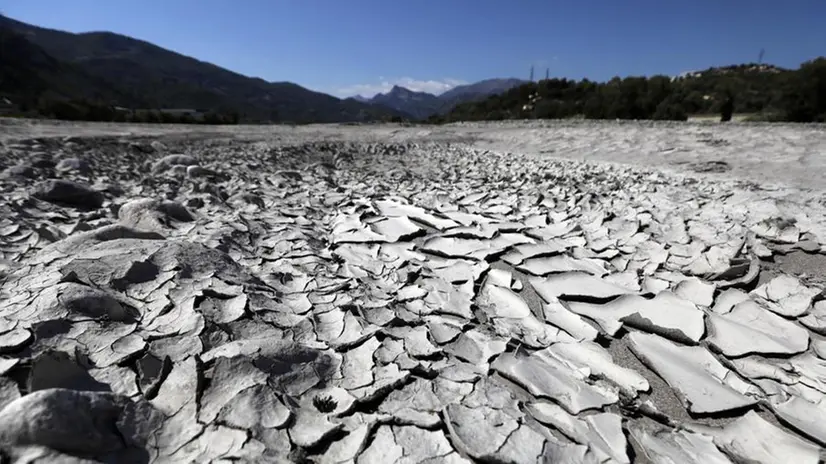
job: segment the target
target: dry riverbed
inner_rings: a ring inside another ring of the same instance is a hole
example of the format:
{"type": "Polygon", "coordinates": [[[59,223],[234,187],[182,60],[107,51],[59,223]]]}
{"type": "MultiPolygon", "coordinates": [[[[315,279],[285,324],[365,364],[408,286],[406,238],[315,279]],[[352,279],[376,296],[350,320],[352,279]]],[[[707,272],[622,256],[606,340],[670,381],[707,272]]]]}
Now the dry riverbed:
{"type": "Polygon", "coordinates": [[[340,463],[539,462],[818,463],[826,441],[826,231],[825,199],[826,135],[822,126],[551,122],[460,124],[445,126],[264,126],[204,127],[65,123],[0,120],[0,433],[0,462],[200,462],[219,461],[340,463]]]}

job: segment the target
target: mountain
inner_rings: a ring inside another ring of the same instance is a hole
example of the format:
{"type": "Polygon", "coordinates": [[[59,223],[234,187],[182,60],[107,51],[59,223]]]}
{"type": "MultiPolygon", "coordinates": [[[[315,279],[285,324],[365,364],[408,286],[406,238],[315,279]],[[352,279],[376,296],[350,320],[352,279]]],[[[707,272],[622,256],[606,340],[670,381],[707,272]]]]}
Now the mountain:
{"type": "Polygon", "coordinates": [[[370,99],[361,95],[356,95],[352,97],[349,97],[359,102],[365,103],[369,103],[370,99]]]}
{"type": "Polygon", "coordinates": [[[0,25],[0,54],[2,61],[0,68],[0,94],[20,104],[33,105],[37,103],[37,97],[41,95],[70,99],[91,99],[104,100],[119,99],[128,100],[127,96],[107,83],[86,73],[77,66],[56,60],[41,48],[30,42],[22,35],[0,25]]]}
{"type": "Polygon", "coordinates": [[[371,99],[369,103],[380,105],[391,108],[404,113],[415,119],[423,119],[439,111],[444,106],[440,98],[429,93],[413,91],[399,86],[394,86],[390,91],[384,94],[378,94],[371,99]]]}
{"type": "Polygon", "coordinates": [[[526,81],[514,78],[497,78],[493,79],[489,79],[466,85],[458,86],[441,94],[438,98],[447,103],[457,104],[485,98],[492,95],[498,95],[527,82],[526,81]]]}
{"type": "MultiPolygon", "coordinates": [[[[24,37],[33,47],[38,60],[27,62],[31,73],[40,77],[46,88],[69,86],[75,89],[70,94],[89,95],[100,94],[98,100],[123,106],[150,108],[184,108],[239,112],[246,121],[330,122],[360,121],[398,116],[398,112],[377,105],[367,104],[351,99],[343,100],[287,82],[268,82],[263,79],[248,77],[140,40],[109,32],[71,33],[37,27],[0,15],[0,26],[9,36],[24,37]],[[64,78],[61,69],[72,69],[64,78]]],[[[0,83],[6,93],[20,93],[22,83],[0,83]]],[[[32,47],[21,43],[17,46],[32,47]]]]}
{"type": "MultiPolygon", "coordinates": [[[[368,100],[363,100],[373,104],[380,105],[402,112],[414,119],[425,119],[434,115],[447,113],[458,104],[476,101],[490,96],[500,94],[525,82],[518,79],[489,79],[475,83],[456,87],[438,96],[429,93],[413,91],[396,85],[387,93],[381,93],[368,100]]],[[[353,98],[365,98],[358,96],[353,98]]]]}

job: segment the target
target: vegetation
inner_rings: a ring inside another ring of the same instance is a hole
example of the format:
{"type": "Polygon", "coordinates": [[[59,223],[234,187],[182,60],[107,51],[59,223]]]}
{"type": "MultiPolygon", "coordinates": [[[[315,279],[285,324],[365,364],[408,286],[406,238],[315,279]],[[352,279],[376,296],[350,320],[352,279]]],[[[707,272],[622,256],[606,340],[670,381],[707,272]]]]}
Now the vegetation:
{"type": "Polygon", "coordinates": [[[231,111],[221,112],[209,111],[205,112],[173,111],[158,109],[144,109],[132,110],[87,100],[74,100],[41,98],[36,108],[30,114],[49,118],[72,121],[126,122],[149,123],[198,124],[220,125],[227,124],[238,124],[241,116],[236,112],[231,111]]]}
{"type": "Polygon", "coordinates": [[[762,119],[798,122],[826,122],[826,57],[803,63],[798,70],[788,70],[766,65],[750,64],[710,69],[673,79],[666,76],[615,78],[603,84],[586,80],[550,79],[528,83],[502,94],[493,96],[481,101],[459,105],[446,115],[433,117],[428,120],[435,123],[474,120],[583,118],[593,119],[630,119],[685,120],[692,114],[718,114],[722,120],[730,120],[733,113],[762,114],[762,119]]]}

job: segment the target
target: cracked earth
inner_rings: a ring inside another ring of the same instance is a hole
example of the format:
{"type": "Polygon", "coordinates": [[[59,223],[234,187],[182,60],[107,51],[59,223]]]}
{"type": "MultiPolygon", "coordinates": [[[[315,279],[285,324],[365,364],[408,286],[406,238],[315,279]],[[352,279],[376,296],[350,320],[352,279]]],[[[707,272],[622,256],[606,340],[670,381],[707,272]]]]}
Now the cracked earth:
{"type": "Polygon", "coordinates": [[[583,123],[569,127],[453,126],[436,135],[423,128],[352,127],[200,130],[130,126],[2,123],[0,156],[0,462],[80,462],[547,463],[821,463],[826,443],[826,209],[822,172],[809,172],[824,159],[823,128],[583,123]],[[762,130],[773,144],[753,153],[805,153],[808,167],[751,169],[745,154],[762,130]],[[613,152],[627,150],[630,164],[581,162],[588,154],[613,152]]]}

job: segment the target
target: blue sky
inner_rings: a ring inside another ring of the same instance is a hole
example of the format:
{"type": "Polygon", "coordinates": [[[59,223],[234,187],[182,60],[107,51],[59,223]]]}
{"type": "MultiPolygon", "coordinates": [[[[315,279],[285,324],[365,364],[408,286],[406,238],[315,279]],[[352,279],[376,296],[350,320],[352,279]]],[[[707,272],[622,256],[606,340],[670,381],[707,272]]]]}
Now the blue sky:
{"type": "Polygon", "coordinates": [[[341,96],[360,93],[368,96],[397,84],[437,93],[457,84],[495,77],[527,77],[532,63],[539,78],[548,67],[552,76],[606,80],[616,75],[676,74],[711,66],[756,61],[761,47],[766,50],[765,61],[790,68],[826,52],[826,0],[529,0],[421,0],[415,1],[375,0],[0,0],[0,12],[13,18],[41,26],[75,32],[107,30],[146,40],[161,46],[248,75],[272,81],[292,81],[309,88],[341,96]]]}

